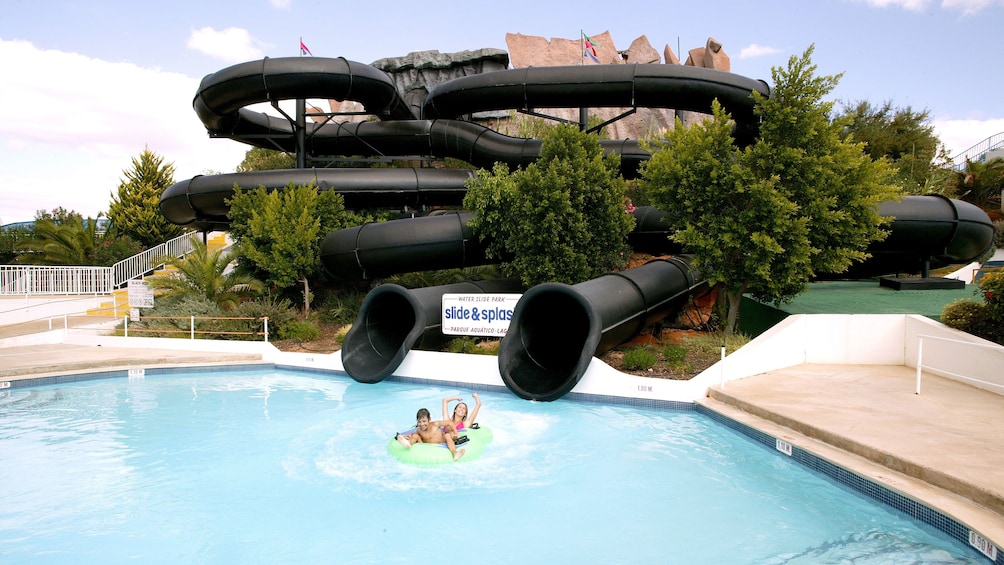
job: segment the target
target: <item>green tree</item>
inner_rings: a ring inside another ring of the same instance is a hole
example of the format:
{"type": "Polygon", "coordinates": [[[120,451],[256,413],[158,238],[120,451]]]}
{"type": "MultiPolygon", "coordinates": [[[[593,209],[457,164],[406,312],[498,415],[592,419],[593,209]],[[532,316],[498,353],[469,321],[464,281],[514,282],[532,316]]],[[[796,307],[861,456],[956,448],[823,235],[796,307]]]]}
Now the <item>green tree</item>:
{"type": "Polygon", "coordinates": [[[250,149],[246,152],[244,160],[237,167],[236,172],[245,172],[288,169],[296,168],[295,157],[293,154],[262,148],[255,147],[250,149]]]}
{"type": "Polygon", "coordinates": [[[32,236],[32,228],[26,225],[9,225],[11,226],[0,227],[0,264],[9,264],[15,261],[18,254],[18,249],[22,242],[29,240],[32,236]]]}
{"type": "Polygon", "coordinates": [[[176,268],[178,272],[149,277],[150,286],[164,299],[170,301],[181,300],[193,296],[203,298],[225,310],[230,310],[245,301],[253,298],[263,290],[263,283],[252,276],[237,270],[226,271],[233,257],[222,250],[208,251],[206,244],[198,236],[192,235],[193,250],[183,257],[168,256],[161,258],[164,264],[176,268]]]}
{"type": "Polygon", "coordinates": [[[1000,211],[1002,190],[1004,190],[1004,158],[997,158],[986,161],[971,161],[967,159],[963,170],[955,172],[949,180],[949,185],[957,198],[971,203],[987,211],[1000,211]]]}
{"type": "Polygon", "coordinates": [[[804,290],[808,281],[817,273],[843,273],[853,262],[865,259],[867,245],[884,237],[878,203],[898,197],[900,191],[890,183],[892,172],[886,161],[873,161],[859,144],[843,137],[844,122],[827,118],[833,105],[822,100],[836,86],[839,76],[816,77],[810,48],[800,57],[791,57],[787,69],[773,68],[774,87],[768,100],[754,93],[757,114],[761,119],[760,137],[750,146],[741,150],[732,143],[730,118],[715,102],[711,119],[690,128],[677,127],[656,144],[652,159],[644,166],[641,184],[657,206],[674,213],[670,220],[675,239],[696,256],[696,264],[713,284],[722,284],[728,307],[726,333],[734,332],[742,296],[747,293],[762,301],[785,302],[804,290]]]}
{"type": "Polygon", "coordinates": [[[619,155],[604,153],[596,136],[566,125],[552,128],[545,133],[539,158],[525,169],[512,172],[499,163],[490,172],[482,170],[469,182],[464,207],[477,213],[470,223],[475,233],[485,243],[488,256],[502,261],[503,272],[509,276],[517,276],[528,286],[550,281],[574,284],[624,266],[629,256],[625,238],[634,226],[634,217],[626,212],[625,183],[619,174],[619,155]]]}
{"type": "Polygon", "coordinates": [[[299,281],[303,283],[303,295],[305,311],[309,312],[311,299],[309,279],[321,276],[320,243],[330,231],[350,226],[352,216],[345,212],[343,196],[332,190],[318,191],[314,185],[295,186],[291,183],[285,189],[270,191],[262,187],[248,191],[237,188],[234,197],[226,202],[230,205],[231,234],[238,246],[241,263],[271,286],[286,290],[299,281]]]}
{"type": "Polygon", "coordinates": [[[916,194],[930,193],[932,185],[932,177],[948,166],[949,158],[944,147],[935,133],[928,110],[917,112],[910,107],[896,108],[888,101],[877,107],[866,101],[860,101],[855,104],[843,107],[837,119],[846,122],[844,133],[853,136],[854,140],[865,143],[865,152],[875,160],[888,158],[897,171],[896,180],[908,192],[916,194]]]}
{"type": "Polygon", "coordinates": [[[18,246],[19,255],[16,262],[39,265],[75,265],[79,266],[94,265],[94,261],[104,235],[98,231],[98,221],[90,217],[86,221],[78,214],[70,214],[62,222],[49,219],[36,220],[31,238],[20,242],[18,246]]]}
{"type": "Polygon", "coordinates": [[[159,206],[160,198],[165,189],[173,184],[174,164],[164,164],[164,159],[146,148],[138,158],[132,158],[132,169],[123,171],[125,179],[121,181],[116,194],[113,194],[109,208],[108,218],[115,233],[131,237],[145,247],[151,247],[167,241],[183,234],[185,230],[181,227],[171,223],[161,214],[159,206]]]}

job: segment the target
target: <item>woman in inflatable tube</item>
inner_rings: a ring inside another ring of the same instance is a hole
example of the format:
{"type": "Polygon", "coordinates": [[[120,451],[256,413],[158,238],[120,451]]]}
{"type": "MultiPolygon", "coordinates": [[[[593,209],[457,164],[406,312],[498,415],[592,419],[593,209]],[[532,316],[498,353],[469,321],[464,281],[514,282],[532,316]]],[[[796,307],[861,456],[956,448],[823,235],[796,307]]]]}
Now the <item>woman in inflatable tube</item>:
{"type": "Polygon", "coordinates": [[[455,428],[458,432],[465,429],[474,427],[474,425],[482,404],[477,393],[473,393],[472,395],[476,402],[475,409],[469,413],[467,404],[463,402],[461,396],[443,398],[443,417],[452,421],[455,428]],[[453,401],[458,401],[458,403],[454,408],[452,415],[449,412],[449,403],[453,401]]]}

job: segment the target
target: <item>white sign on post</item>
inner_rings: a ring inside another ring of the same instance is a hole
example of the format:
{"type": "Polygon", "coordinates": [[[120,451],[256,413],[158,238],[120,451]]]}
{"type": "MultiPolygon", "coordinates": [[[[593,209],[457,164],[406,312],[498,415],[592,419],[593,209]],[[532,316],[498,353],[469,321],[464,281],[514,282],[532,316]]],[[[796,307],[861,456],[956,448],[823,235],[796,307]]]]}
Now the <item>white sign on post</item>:
{"type": "Polygon", "coordinates": [[[514,309],[522,294],[453,294],[449,293],[442,296],[442,320],[441,325],[442,333],[446,335],[462,335],[496,337],[503,337],[507,332],[514,309]]]}
{"type": "Polygon", "coordinates": [[[148,281],[144,280],[128,280],[127,287],[128,305],[132,308],[152,308],[154,305],[154,297],[153,292],[149,285],[148,281]]]}

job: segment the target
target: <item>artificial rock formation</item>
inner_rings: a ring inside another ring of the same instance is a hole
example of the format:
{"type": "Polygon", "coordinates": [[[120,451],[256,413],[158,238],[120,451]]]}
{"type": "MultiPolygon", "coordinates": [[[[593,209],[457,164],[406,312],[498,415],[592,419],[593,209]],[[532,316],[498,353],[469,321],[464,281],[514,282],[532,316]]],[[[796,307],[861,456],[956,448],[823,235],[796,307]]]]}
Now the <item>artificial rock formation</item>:
{"type": "MultiPolygon", "coordinates": [[[[505,69],[509,68],[509,56],[505,51],[491,48],[483,48],[478,50],[453,53],[442,53],[436,50],[413,52],[405,56],[381,59],[370,64],[390,74],[398,90],[417,116],[421,114],[422,105],[430,91],[438,84],[460,77],[505,69]]],[[[332,113],[361,112],[362,108],[360,104],[352,101],[328,100],[332,113]]],[[[369,118],[365,114],[355,116],[341,116],[335,121],[363,121],[369,118]]]]}
{"type": "MultiPolygon", "coordinates": [[[[436,85],[461,76],[508,69],[511,62],[513,68],[597,64],[583,53],[583,40],[555,38],[508,33],[505,39],[510,52],[489,48],[453,53],[441,53],[435,50],[414,52],[402,57],[387,58],[375,61],[372,65],[388,73],[416,115],[420,115],[421,106],[427,95],[436,85]]],[[[704,114],[662,109],[637,108],[635,112],[603,127],[610,139],[637,139],[653,137],[673,127],[675,117],[679,116],[686,125],[700,119],[704,114]]],[[[618,50],[609,31],[589,36],[601,64],[680,64],[680,60],[667,43],[661,57],[645,35],[636,38],[626,50],[618,50]]],[[[709,36],[705,46],[688,51],[687,65],[730,71],[730,61],[720,42],[709,36]]],[[[330,112],[343,115],[334,117],[335,121],[363,121],[369,118],[359,103],[349,101],[329,100],[330,112]]],[[[513,136],[518,127],[510,118],[510,111],[476,113],[472,118],[480,121],[491,120],[485,125],[513,136]]],[[[575,122],[579,120],[579,110],[574,108],[539,108],[535,112],[575,122]]],[[[590,116],[605,122],[625,112],[630,108],[596,108],[589,110],[590,116]]],[[[321,110],[311,109],[315,121],[326,120],[321,110]]]]}

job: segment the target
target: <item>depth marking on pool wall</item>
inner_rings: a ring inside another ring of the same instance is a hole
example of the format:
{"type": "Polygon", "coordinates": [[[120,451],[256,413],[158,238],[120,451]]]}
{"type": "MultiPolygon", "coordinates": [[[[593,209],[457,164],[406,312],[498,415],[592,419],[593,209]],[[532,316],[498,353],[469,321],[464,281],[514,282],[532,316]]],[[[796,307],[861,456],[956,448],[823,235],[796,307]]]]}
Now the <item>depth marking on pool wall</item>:
{"type": "Polygon", "coordinates": [[[779,438],[776,438],[776,449],[781,452],[788,456],[792,456],[792,445],[789,443],[779,438]]]}
{"type": "Polygon", "coordinates": [[[986,556],[996,562],[998,550],[996,546],[978,533],[970,529],[969,534],[969,544],[986,556]]]}
{"type": "Polygon", "coordinates": [[[0,389],[7,389],[11,387],[11,382],[9,381],[0,381],[0,389]]]}
{"type": "Polygon", "coordinates": [[[128,371],[128,379],[133,380],[143,379],[145,376],[145,368],[130,368],[128,371]]]}

